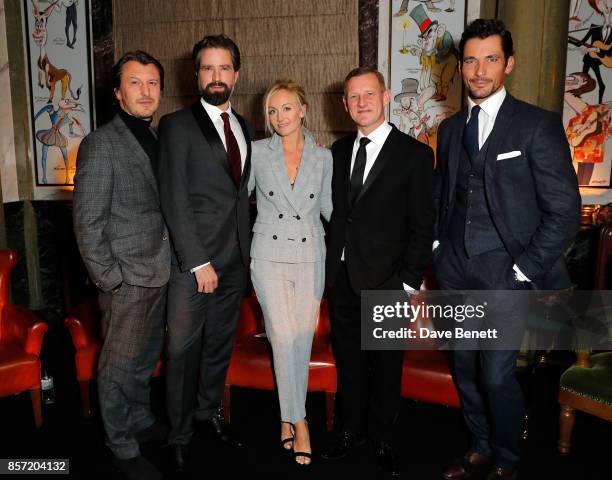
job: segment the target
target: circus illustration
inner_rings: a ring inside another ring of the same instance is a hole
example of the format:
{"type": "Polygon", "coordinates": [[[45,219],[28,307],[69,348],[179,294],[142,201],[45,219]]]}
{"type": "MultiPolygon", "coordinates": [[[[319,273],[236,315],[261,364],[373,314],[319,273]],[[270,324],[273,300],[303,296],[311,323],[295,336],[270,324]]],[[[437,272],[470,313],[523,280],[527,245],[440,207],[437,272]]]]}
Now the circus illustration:
{"type": "MultiPolygon", "coordinates": [[[[76,116],[76,112],[83,112],[79,103],[73,100],[65,99],[60,101],[56,107],[50,104],[45,105],[42,109],[37,112],[34,118],[35,122],[42,115],[47,113],[50,123],[50,127],[39,130],[35,132],[35,137],[42,145],[41,167],[42,179],[41,183],[45,184],[49,183],[47,176],[47,161],[49,149],[53,147],[57,148],[60,152],[63,160],[64,182],[66,184],[70,183],[70,173],[68,152],[69,144],[69,139],[82,138],[84,133],[81,123],[76,116]],[[68,130],[68,139],[65,133],[66,126],[68,130]]],[[[75,150],[74,145],[72,145],[70,150],[75,150]]],[[[61,166],[54,169],[61,170],[61,166]]]]}
{"type": "Polygon", "coordinates": [[[54,186],[71,185],[75,166],[74,158],[81,138],[93,128],[92,100],[91,96],[90,39],[89,25],[85,22],[84,28],[78,28],[78,19],[88,18],[88,2],[84,0],[24,0],[23,4],[27,38],[31,104],[32,138],[36,160],[35,165],[37,186],[54,186]]]}
{"type": "Polygon", "coordinates": [[[612,105],[611,93],[607,88],[611,81],[612,55],[612,0],[591,0],[577,1],[571,1],[568,34],[568,45],[563,118],[574,164],[580,185],[586,187],[610,187],[612,168],[612,160],[610,140],[610,109],[612,105]]]}
{"type": "Polygon", "coordinates": [[[393,101],[390,114],[391,122],[397,125],[400,130],[429,145],[435,150],[438,126],[442,121],[461,107],[461,83],[458,70],[458,53],[455,38],[459,38],[464,26],[465,2],[452,0],[420,1],[392,1],[392,8],[394,20],[391,43],[391,84],[393,101]]]}

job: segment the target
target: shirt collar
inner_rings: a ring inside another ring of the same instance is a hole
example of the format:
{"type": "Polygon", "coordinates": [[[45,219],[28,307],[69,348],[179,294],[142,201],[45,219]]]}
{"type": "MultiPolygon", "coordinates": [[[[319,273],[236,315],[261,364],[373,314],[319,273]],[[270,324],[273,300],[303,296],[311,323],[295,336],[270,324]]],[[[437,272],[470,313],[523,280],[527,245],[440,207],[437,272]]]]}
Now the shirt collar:
{"type": "MultiPolygon", "coordinates": [[[[479,104],[481,108],[489,118],[495,118],[505,98],[507,93],[505,87],[502,86],[500,90],[479,104]]],[[[472,99],[468,97],[468,118],[470,117],[472,109],[476,105],[472,99]]]]}
{"type": "MultiPolygon", "coordinates": [[[[213,123],[216,122],[224,111],[216,106],[210,104],[201,98],[200,100],[203,107],[213,123]]],[[[226,111],[230,117],[233,117],[231,103],[229,103],[226,111]]]]}
{"type": "MultiPolygon", "coordinates": [[[[389,133],[392,129],[391,125],[385,121],[373,131],[366,137],[377,146],[381,146],[385,141],[389,133]]],[[[357,136],[355,142],[359,143],[361,138],[365,137],[367,135],[364,135],[358,130],[357,136]]]]}

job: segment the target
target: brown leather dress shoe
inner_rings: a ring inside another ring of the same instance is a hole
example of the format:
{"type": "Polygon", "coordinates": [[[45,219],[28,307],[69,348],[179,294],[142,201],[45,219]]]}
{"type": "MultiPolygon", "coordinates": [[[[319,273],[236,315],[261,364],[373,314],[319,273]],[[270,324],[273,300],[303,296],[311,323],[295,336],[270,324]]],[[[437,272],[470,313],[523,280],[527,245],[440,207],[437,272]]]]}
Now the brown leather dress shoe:
{"type": "Polygon", "coordinates": [[[489,473],[485,480],[516,480],[518,477],[518,473],[516,469],[505,467],[495,466],[489,473]]]}
{"type": "Polygon", "coordinates": [[[484,469],[490,464],[490,457],[470,450],[465,456],[458,459],[451,464],[443,473],[443,478],[446,480],[462,480],[470,478],[475,473],[484,469]]]}

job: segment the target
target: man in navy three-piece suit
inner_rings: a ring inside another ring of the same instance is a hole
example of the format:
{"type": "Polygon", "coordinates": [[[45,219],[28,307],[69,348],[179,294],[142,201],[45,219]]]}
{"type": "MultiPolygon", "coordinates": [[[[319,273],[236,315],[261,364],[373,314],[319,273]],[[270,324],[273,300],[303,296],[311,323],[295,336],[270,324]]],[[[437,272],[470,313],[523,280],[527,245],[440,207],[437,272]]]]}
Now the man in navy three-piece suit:
{"type": "MultiPolygon", "coordinates": [[[[468,105],[440,125],[438,136],[435,199],[437,211],[433,261],[439,287],[445,290],[492,290],[563,289],[572,285],[561,256],[578,229],[580,217],[580,194],[560,116],[513,98],[504,88],[504,79],[514,68],[512,37],[501,21],[478,19],[468,25],[460,42],[460,67],[464,83],[469,92],[468,105]]],[[[517,477],[523,409],[522,393],[514,374],[518,351],[514,350],[469,350],[456,348],[453,354],[452,371],[460,396],[465,420],[472,435],[471,449],[444,472],[443,477],[450,480],[465,479],[477,471],[491,467],[487,479],[512,479],[517,477]]],[[[504,323],[520,325],[524,318],[519,309],[504,313],[504,323]]]]}

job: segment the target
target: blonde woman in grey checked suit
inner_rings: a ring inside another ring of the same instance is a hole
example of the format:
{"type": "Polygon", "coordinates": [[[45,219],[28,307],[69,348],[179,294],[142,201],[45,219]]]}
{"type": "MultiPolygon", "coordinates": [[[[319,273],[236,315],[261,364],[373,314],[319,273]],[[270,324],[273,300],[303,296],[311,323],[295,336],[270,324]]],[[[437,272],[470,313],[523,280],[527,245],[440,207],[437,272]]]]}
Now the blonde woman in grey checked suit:
{"type": "Polygon", "coordinates": [[[266,333],[272,347],[281,414],[281,446],[293,452],[296,463],[305,466],[311,463],[311,449],[305,407],[309,363],[314,332],[324,285],[325,242],[321,215],[328,221],[332,212],[331,193],[332,159],[330,150],[317,146],[312,135],[304,126],[307,107],[304,91],[297,82],[290,80],[278,81],[269,88],[264,98],[264,111],[267,129],[273,136],[254,143],[249,190],[256,189],[258,214],[253,230],[254,234],[251,249],[251,275],[253,284],[264,315],[266,333]]]}

